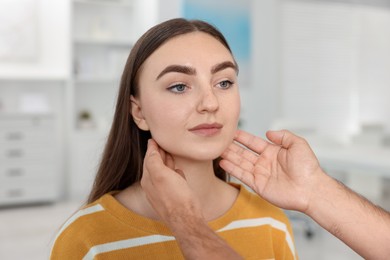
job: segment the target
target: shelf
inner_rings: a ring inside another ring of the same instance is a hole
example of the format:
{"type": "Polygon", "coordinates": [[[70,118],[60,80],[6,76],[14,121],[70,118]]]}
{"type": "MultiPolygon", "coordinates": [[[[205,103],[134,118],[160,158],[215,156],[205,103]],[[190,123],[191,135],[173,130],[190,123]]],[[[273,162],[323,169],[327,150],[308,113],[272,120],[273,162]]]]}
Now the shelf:
{"type": "Polygon", "coordinates": [[[127,0],[73,0],[74,3],[77,4],[92,5],[108,7],[116,7],[133,8],[133,1],[127,0]]]}
{"type": "Polygon", "coordinates": [[[58,82],[64,82],[68,80],[69,76],[64,73],[56,72],[50,73],[52,72],[33,71],[29,72],[25,72],[22,74],[18,73],[17,71],[13,72],[6,71],[2,71],[1,73],[0,71],[0,81],[13,81],[11,82],[20,81],[31,81],[58,82]]]}
{"type": "Polygon", "coordinates": [[[77,127],[76,129],[75,127],[74,134],[75,138],[83,138],[81,139],[87,138],[91,139],[102,138],[106,138],[109,132],[109,129],[107,128],[96,127],[88,128],[83,128],[77,127]]]}
{"type": "Polygon", "coordinates": [[[74,38],[74,44],[85,45],[93,45],[112,46],[123,47],[127,47],[131,48],[133,45],[134,40],[126,39],[118,39],[106,38],[108,39],[103,38],[83,37],[78,37],[74,38]]]}
{"type": "Polygon", "coordinates": [[[95,76],[87,77],[88,76],[78,77],[76,76],[74,80],[74,83],[77,84],[92,84],[90,83],[97,84],[102,84],[115,83],[119,81],[120,79],[120,77],[109,77],[111,76],[103,77],[93,77],[95,76]]]}
{"type": "Polygon", "coordinates": [[[29,119],[34,118],[48,118],[53,119],[55,118],[55,114],[53,112],[43,113],[30,113],[14,112],[4,111],[0,111],[0,119],[29,119]]]}

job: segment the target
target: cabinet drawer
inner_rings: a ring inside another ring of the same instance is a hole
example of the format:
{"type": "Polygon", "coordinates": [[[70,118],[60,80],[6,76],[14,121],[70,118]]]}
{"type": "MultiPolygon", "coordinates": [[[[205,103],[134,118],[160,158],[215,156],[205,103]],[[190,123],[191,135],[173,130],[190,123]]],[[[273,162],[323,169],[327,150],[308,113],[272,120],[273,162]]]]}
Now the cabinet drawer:
{"type": "Polygon", "coordinates": [[[53,201],[57,199],[59,191],[55,188],[59,186],[55,183],[43,182],[37,183],[39,182],[33,182],[27,186],[26,184],[22,185],[14,185],[0,186],[0,206],[8,205],[12,205],[24,203],[35,202],[40,202],[53,201]]]}
{"type": "Polygon", "coordinates": [[[37,142],[43,141],[48,139],[46,138],[55,138],[55,121],[52,117],[41,117],[37,116],[33,117],[13,118],[12,117],[6,118],[0,118],[0,143],[15,142],[37,142]]]}
{"type": "Polygon", "coordinates": [[[50,142],[55,140],[55,135],[53,135],[53,132],[49,132],[45,129],[41,131],[39,130],[30,131],[20,130],[14,129],[16,130],[3,131],[5,130],[0,130],[0,143],[3,144],[31,144],[45,142],[50,142]]]}
{"type": "Polygon", "coordinates": [[[12,183],[20,183],[37,180],[44,181],[48,179],[52,179],[58,175],[58,170],[55,169],[54,165],[50,165],[46,164],[47,165],[37,165],[25,166],[27,165],[19,166],[15,165],[11,166],[0,167],[0,181],[1,185],[12,183]]]}
{"type": "Polygon", "coordinates": [[[53,201],[58,198],[60,165],[59,160],[60,149],[55,117],[51,116],[34,116],[24,115],[22,116],[14,116],[0,117],[0,206],[49,201],[53,201]]]}
{"type": "Polygon", "coordinates": [[[56,148],[52,145],[45,142],[40,145],[30,145],[26,146],[22,145],[6,145],[0,148],[0,162],[4,163],[5,162],[17,162],[21,164],[24,163],[38,161],[42,161],[42,162],[46,161],[51,164],[51,160],[53,160],[58,152],[56,148]]]}

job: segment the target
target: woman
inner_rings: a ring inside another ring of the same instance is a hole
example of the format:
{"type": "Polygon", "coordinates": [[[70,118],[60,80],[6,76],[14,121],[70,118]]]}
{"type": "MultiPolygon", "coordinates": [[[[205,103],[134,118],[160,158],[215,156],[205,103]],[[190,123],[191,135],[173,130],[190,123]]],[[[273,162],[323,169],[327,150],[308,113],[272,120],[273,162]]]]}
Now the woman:
{"type": "Polygon", "coordinates": [[[136,43],[130,54],[122,77],[114,119],[97,176],[87,205],[72,217],[62,228],[53,247],[51,259],[76,259],[124,259],[130,258],[153,259],[183,259],[180,249],[168,227],[163,223],[148,201],[140,183],[148,139],[153,138],[160,148],[170,155],[176,169],[180,169],[192,189],[201,202],[203,216],[209,221],[209,225],[240,254],[247,259],[295,259],[295,252],[290,224],[282,211],[247,191],[241,185],[226,183],[226,173],[218,166],[218,158],[233,140],[239,118],[240,102],[237,80],[238,67],[226,41],[218,30],[205,22],[174,19],[162,23],[150,29],[136,43]]]}

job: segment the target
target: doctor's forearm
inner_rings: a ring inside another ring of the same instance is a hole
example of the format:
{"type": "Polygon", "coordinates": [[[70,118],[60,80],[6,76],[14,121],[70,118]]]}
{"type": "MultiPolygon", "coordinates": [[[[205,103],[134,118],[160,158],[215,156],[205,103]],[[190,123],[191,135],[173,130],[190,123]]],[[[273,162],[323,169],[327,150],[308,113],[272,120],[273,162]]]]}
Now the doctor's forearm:
{"type": "Polygon", "coordinates": [[[390,214],[381,208],[376,206],[361,196],[342,184],[325,174],[321,174],[320,184],[310,203],[310,205],[306,213],[324,228],[337,237],[359,254],[366,259],[388,259],[390,252],[390,214]]]}
{"type": "Polygon", "coordinates": [[[180,216],[182,217],[177,217],[168,224],[176,238],[184,256],[187,259],[193,260],[198,259],[235,260],[244,259],[236,252],[220,237],[212,230],[202,218],[190,216],[180,216]]]}

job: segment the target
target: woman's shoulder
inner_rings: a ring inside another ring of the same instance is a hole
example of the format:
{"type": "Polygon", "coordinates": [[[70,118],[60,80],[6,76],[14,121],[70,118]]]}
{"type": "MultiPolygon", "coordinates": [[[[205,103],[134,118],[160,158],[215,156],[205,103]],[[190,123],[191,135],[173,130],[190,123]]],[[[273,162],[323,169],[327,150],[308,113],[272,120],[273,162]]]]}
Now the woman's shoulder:
{"type": "Polygon", "coordinates": [[[106,194],[97,200],[91,203],[87,204],[83,206],[70,216],[62,226],[57,236],[57,237],[65,233],[72,233],[76,231],[81,234],[80,230],[86,229],[96,221],[100,217],[104,214],[105,210],[104,203],[106,203],[107,197],[111,196],[110,194],[106,194]]]}
{"type": "Polygon", "coordinates": [[[84,255],[89,247],[88,244],[92,237],[96,237],[99,232],[102,228],[101,223],[104,218],[105,213],[105,209],[101,202],[105,200],[104,196],[110,196],[105,194],[103,197],[92,203],[83,206],[67,219],[60,229],[55,238],[51,253],[51,259],[59,259],[65,257],[74,258],[78,258],[79,254],[84,255]]]}
{"type": "Polygon", "coordinates": [[[70,217],[63,226],[55,239],[51,254],[51,259],[81,259],[86,255],[94,251],[96,247],[102,248],[106,245],[115,242],[131,239],[135,241],[143,237],[158,234],[167,236],[171,235],[169,229],[162,223],[140,216],[124,207],[114,196],[116,192],[106,194],[96,201],[83,207],[70,217]]]}
{"type": "Polygon", "coordinates": [[[159,222],[142,216],[127,208],[118,201],[114,196],[120,192],[118,191],[114,191],[106,194],[97,200],[84,206],[69,218],[62,227],[55,240],[55,243],[73,243],[80,240],[82,244],[86,241],[101,240],[109,234],[117,231],[120,232],[127,228],[130,236],[137,236],[141,233],[148,232],[153,233],[157,227],[158,227],[167,234],[169,233],[166,226],[159,222]]]}

